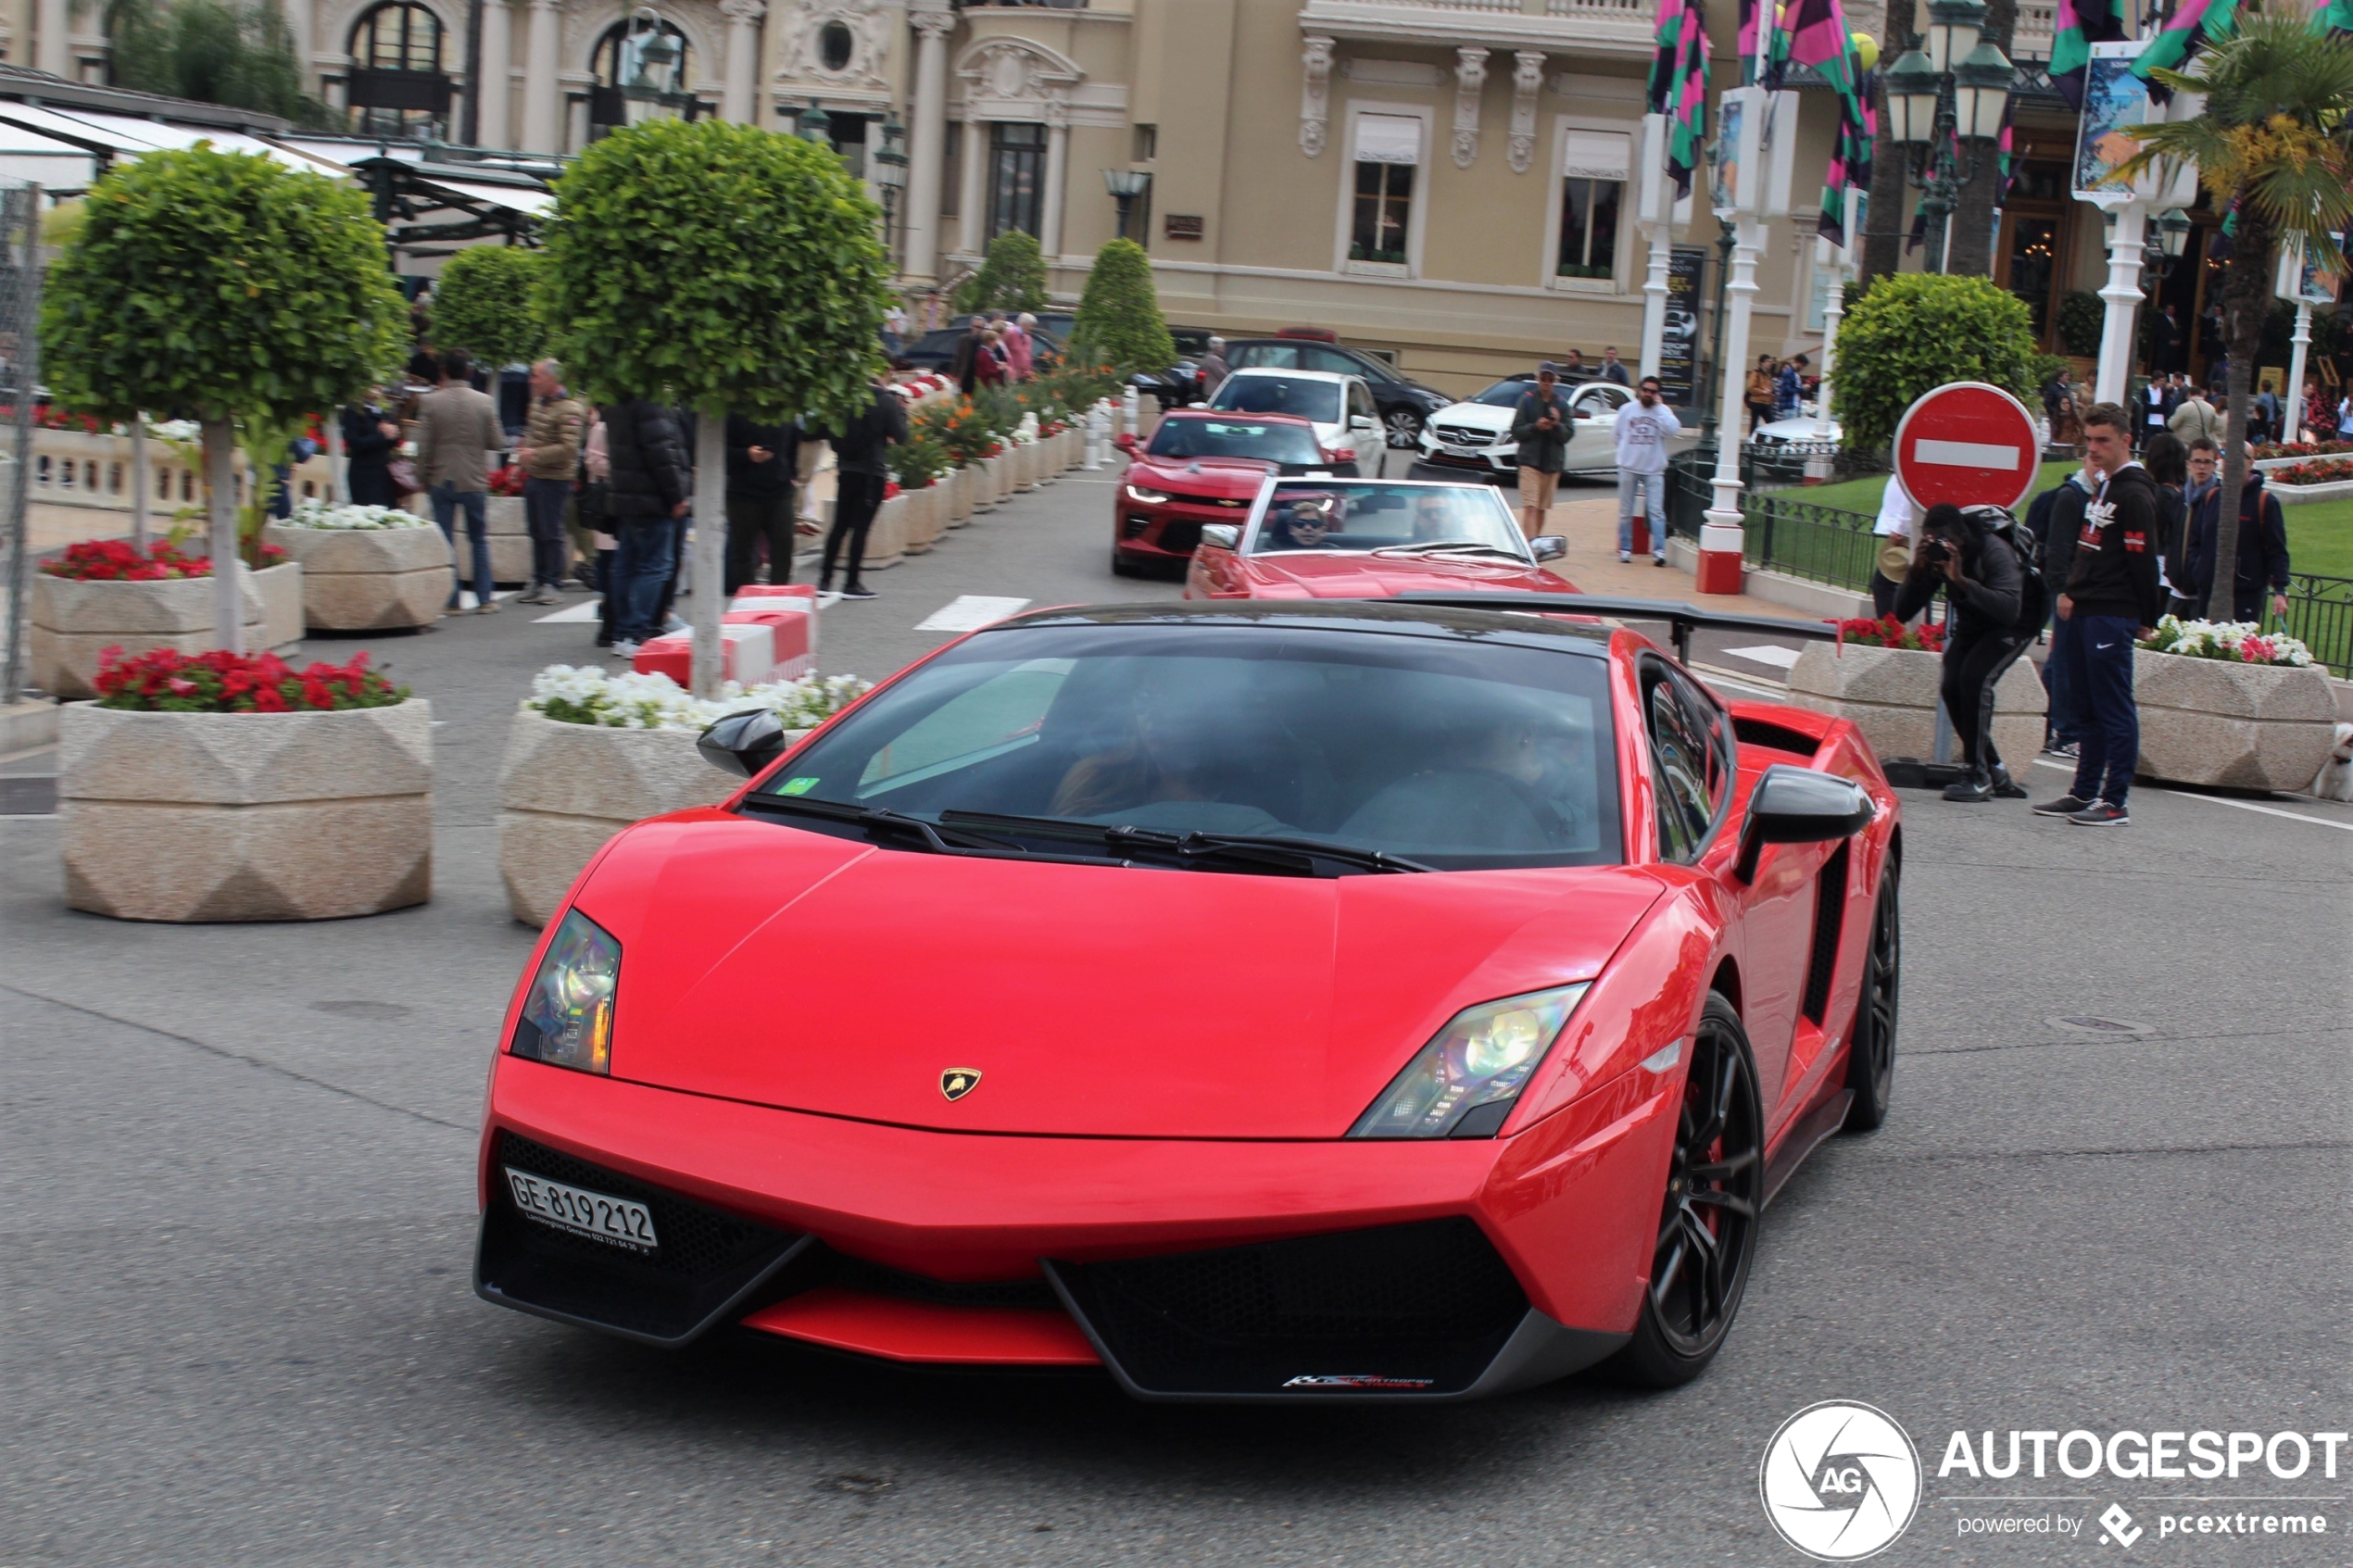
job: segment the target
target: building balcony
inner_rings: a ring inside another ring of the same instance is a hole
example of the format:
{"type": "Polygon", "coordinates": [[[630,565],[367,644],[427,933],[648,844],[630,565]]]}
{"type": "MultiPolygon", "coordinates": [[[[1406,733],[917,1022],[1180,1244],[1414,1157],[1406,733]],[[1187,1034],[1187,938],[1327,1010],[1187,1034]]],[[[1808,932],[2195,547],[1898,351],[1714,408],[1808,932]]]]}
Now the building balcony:
{"type": "Polygon", "coordinates": [[[1345,40],[1452,47],[1469,46],[1647,57],[1654,48],[1652,7],[1648,0],[1306,0],[1298,15],[1302,32],[1345,40]]]}
{"type": "Polygon", "coordinates": [[[2053,0],[2023,0],[2017,7],[2011,46],[2007,52],[2014,60],[2048,62],[2054,35],[2056,5],[2053,0]]]}

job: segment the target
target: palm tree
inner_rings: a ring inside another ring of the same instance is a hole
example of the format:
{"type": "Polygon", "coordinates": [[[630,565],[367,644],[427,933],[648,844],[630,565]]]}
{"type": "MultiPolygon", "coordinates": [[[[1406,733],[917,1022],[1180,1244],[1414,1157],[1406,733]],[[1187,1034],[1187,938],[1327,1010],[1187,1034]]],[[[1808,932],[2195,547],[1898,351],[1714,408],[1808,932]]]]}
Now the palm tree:
{"type": "MultiPolygon", "coordinates": [[[[2255,369],[2271,301],[2277,254],[2283,244],[2301,243],[2306,257],[2328,272],[2345,265],[2336,237],[2353,219],[2353,42],[2316,34],[2305,14],[2251,14],[2243,7],[2233,31],[2199,56],[2195,73],[2158,70],[2154,78],[2177,93],[2204,94],[2204,110],[2193,119],[2133,128],[2143,151],[2119,172],[2129,179],[2161,160],[2192,162],[2218,208],[2232,214],[2223,307],[2228,362],[2227,429],[2233,433],[2247,430],[2255,369]]],[[[2218,502],[2216,569],[2205,612],[2210,618],[2233,608],[2240,502],[2248,463],[2244,441],[2227,440],[2218,502]]]]}

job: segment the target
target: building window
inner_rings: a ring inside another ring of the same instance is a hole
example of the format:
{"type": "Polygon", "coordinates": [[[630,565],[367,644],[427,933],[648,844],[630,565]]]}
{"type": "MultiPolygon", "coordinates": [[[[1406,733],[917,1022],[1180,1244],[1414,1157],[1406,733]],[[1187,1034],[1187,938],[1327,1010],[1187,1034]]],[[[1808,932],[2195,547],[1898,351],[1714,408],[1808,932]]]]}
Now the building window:
{"type": "Polygon", "coordinates": [[[1151,162],[1156,157],[1157,144],[1157,126],[1153,124],[1138,124],[1133,127],[1131,162],[1151,162]]]}
{"type": "Polygon", "coordinates": [[[353,62],[347,90],[354,130],[367,135],[415,136],[447,117],[450,83],[444,71],[445,32],[437,17],[423,6],[406,3],[381,5],[364,14],[353,30],[349,48],[353,62]]]}
{"type": "Polygon", "coordinates": [[[1035,235],[1039,233],[1046,133],[1044,125],[1030,123],[999,123],[992,126],[988,201],[988,239],[1016,230],[1035,235]]]}
{"type": "MultiPolygon", "coordinates": [[[[653,31],[625,19],[608,28],[592,54],[591,68],[595,81],[587,94],[591,139],[628,123],[626,101],[621,90],[637,75],[640,45],[632,38],[650,38],[653,31]]],[[[675,24],[663,20],[659,30],[679,52],[673,80],[683,91],[691,78],[691,50],[686,35],[675,24]]]]}
{"type": "Polygon", "coordinates": [[[1610,282],[1615,279],[1619,227],[1630,153],[1629,134],[1571,129],[1565,135],[1559,236],[1554,259],[1555,278],[1610,282]]]}
{"type": "Polygon", "coordinates": [[[839,111],[830,111],[828,115],[830,144],[853,177],[863,181],[867,175],[868,127],[871,117],[839,111]]]}
{"type": "Polygon", "coordinates": [[[1403,268],[1409,263],[1412,209],[1421,139],[1421,121],[1412,116],[1361,114],[1356,120],[1353,169],[1354,191],[1349,252],[1351,263],[1403,268]]]}

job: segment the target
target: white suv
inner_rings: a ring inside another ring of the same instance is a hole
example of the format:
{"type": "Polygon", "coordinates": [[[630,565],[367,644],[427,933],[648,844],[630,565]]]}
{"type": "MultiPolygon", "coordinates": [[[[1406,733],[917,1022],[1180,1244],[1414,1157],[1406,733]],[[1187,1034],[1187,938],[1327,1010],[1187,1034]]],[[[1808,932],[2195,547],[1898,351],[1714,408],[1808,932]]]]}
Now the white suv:
{"type": "MultiPolygon", "coordinates": [[[[1534,386],[1534,375],[1524,372],[1499,382],[1467,400],[1432,414],[1419,443],[1414,477],[1437,479],[1476,474],[1494,480],[1516,481],[1516,445],[1511,431],[1518,400],[1534,386]]],[[[1614,383],[1596,381],[1581,383],[1563,383],[1560,388],[1576,418],[1563,469],[1564,474],[1607,478],[1616,476],[1615,415],[1632,395],[1614,383]]],[[[1689,423],[1669,444],[1670,455],[1696,445],[1698,432],[1689,423]]]]}
{"type": "Polygon", "coordinates": [[[1256,414],[1281,413],[1307,419],[1315,425],[1316,437],[1339,476],[1378,478],[1386,444],[1375,402],[1364,378],[1329,371],[1258,368],[1232,370],[1207,405],[1216,410],[1256,414]]]}

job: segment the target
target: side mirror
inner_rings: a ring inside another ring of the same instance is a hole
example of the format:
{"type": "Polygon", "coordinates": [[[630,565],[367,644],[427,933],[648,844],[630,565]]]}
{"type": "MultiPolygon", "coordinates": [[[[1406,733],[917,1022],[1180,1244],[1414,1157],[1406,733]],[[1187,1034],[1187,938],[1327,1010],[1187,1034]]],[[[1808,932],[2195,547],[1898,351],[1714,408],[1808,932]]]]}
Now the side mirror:
{"type": "Polygon", "coordinates": [[[1198,542],[1201,546],[1232,551],[1238,548],[1241,531],[1239,525],[1225,523],[1212,523],[1202,526],[1198,542]]]}
{"type": "Polygon", "coordinates": [[[1878,807],[1867,791],[1848,779],[1781,763],[1767,769],[1753,790],[1742,831],[1734,874],[1744,882],[1753,880],[1765,844],[1824,843],[1851,837],[1864,830],[1873,820],[1878,807]]]}
{"type": "Polygon", "coordinates": [[[1566,538],[1560,535],[1541,535],[1529,540],[1529,546],[1533,558],[1540,562],[1566,558],[1568,546],[1566,538]]]}
{"type": "Polygon", "coordinates": [[[773,709],[758,709],[728,715],[705,729],[697,741],[697,749],[706,761],[724,771],[748,778],[758,775],[788,747],[789,742],[780,720],[773,709]]]}
{"type": "Polygon", "coordinates": [[[1350,428],[1354,431],[1370,431],[1376,428],[1374,420],[1367,416],[1356,415],[1350,419],[1350,428]]]}
{"type": "Polygon", "coordinates": [[[1132,433],[1123,433],[1114,437],[1114,445],[1119,449],[1133,455],[1137,445],[1137,438],[1132,433]]]}

